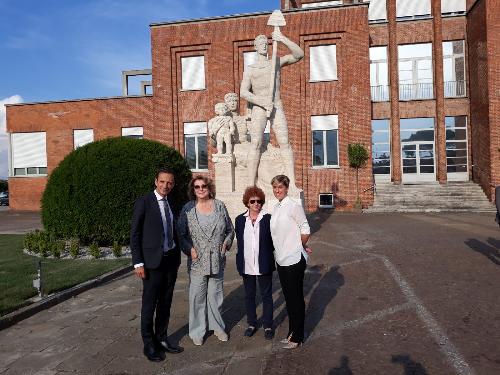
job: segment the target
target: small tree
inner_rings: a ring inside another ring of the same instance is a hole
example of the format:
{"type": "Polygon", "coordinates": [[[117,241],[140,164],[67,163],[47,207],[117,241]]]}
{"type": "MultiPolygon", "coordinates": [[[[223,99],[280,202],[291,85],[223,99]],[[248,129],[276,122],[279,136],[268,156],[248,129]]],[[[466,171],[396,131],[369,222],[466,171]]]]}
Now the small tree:
{"type": "Polygon", "coordinates": [[[358,143],[348,144],[348,152],[349,166],[356,169],[356,193],[357,191],[355,206],[357,209],[362,207],[360,198],[359,193],[359,169],[363,167],[366,163],[369,158],[368,152],[364,145],[358,143]]]}

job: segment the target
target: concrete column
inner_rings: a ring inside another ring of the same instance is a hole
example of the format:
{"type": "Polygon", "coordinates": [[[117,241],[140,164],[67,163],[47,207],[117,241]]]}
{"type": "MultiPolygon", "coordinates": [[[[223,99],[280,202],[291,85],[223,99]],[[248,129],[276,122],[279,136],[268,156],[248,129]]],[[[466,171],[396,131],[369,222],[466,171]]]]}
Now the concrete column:
{"type": "Polygon", "coordinates": [[[443,43],[441,8],[441,0],[432,0],[433,32],[433,50],[434,72],[434,88],[436,109],[435,130],[435,156],[437,180],[441,183],[446,183],[447,179],[446,154],[446,137],[445,120],[444,97],[443,55],[442,41],[443,43]]]}
{"type": "Polygon", "coordinates": [[[390,88],[390,104],[391,116],[390,120],[391,138],[391,161],[392,165],[391,172],[391,179],[394,183],[401,184],[402,178],[400,129],[399,106],[399,88],[398,65],[397,23],[396,22],[396,0],[387,0],[386,5],[388,24],[388,34],[389,38],[388,49],[388,57],[390,88]]]}

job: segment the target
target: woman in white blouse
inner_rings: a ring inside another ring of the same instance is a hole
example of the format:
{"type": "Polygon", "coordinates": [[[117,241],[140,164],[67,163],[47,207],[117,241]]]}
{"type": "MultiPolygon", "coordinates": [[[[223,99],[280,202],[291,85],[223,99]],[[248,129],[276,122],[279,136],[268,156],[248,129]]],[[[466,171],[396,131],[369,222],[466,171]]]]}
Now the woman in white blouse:
{"type": "Polygon", "coordinates": [[[289,317],[289,330],[286,338],[282,341],[287,349],[294,349],[302,344],[304,337],[305,306],[303,290],[303,283],[307,255],[312,250],[306,245],[310,235],[310,229],[303,209],[301,205],[288,197],[289,178],[284,175],[278,175],[271,180],[274,195],[279,201],[273,209],[270,223],[271,233],[275,250],[275,259],[289,317]]]}

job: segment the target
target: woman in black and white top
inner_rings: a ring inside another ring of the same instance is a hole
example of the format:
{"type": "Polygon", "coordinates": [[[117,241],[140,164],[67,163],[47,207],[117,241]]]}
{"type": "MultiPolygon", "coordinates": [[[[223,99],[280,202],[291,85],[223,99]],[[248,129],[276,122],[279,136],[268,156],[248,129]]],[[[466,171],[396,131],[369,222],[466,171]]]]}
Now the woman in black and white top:
{"type": "Polygon", "coordinates": [[[310,236],[310,229],[303,209],[301,205],[288,197],[288,191],[290,180],[286,175],[278,175],[271,180],[274,195],[279,201],[273,209],[270,224],[278,272],[285,300],[289,318],[289,330],[286,338],[282,341],[287,349],[294,349],[301,345],[304,339],[305,304],[303,290],[303,282],[306,265],[306,259],[311,250],[306,244],[310,236]]]}
{"type": "Polygon", "coordinates": [[[236,258],[237,269],[242,277],[245,290],[245,297],[248,327],[243,335],[250,337],[257,331],[256,301],[256,285],[258,281],[263,306],[262,321],[264,329],[264,335],[267,340],[271,340],[274,336],[273,323],[272,276],[275,266],[273,253],[274,249],[270,231],[270,215],[261,211],[265,201],[265,194],[260,188],[253,186],[247,188],[243,196],[243,204],[248,207],[248,211],[235,218],[235,229],[238,247],[236,258]]]}

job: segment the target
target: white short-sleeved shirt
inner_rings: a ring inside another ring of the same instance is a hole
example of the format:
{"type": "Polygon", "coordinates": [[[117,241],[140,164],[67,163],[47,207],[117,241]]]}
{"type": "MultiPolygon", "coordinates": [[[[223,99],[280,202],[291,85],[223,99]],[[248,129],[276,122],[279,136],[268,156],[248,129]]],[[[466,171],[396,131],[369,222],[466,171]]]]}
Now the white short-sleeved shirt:
{"type": "Polygon", "coordinates": [[[272,212],[270,223],[271,233],[275,250],[275,259],[278,265],[283,266],[287,266],[295,264],[301,260],[301,256],[303,249],[301,238],[301,234],[310,234],[310,228],[302,206],[287,196],[281,201],[277,203],[272,212]]]}

